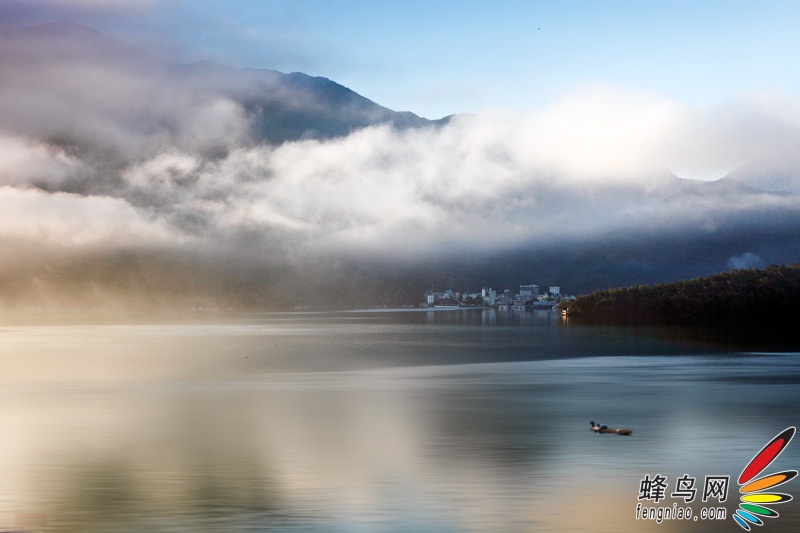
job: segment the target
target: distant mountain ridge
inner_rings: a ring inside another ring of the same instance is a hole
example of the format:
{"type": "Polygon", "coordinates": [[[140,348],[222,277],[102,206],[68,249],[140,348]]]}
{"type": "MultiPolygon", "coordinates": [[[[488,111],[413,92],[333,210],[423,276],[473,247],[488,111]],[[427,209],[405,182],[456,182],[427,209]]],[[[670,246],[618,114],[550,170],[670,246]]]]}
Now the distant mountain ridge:
{"type": "MultiPolygon", "coordinates": [[[[26,63],[28,67],[42,66],[52,67],[55,62],[130,72],[134,80],[140,74],[166,79],[188,91],[230,98],[242,105],[248,114],[256,140],[278,143],[311,138],[325,139],[342,136],[365,127],[386,124],[398,129],[434,126],[446,123],[448,119],[428,120],[410,112],[397,112],[382,106],[331,80],[298,72],[286,73],[263,69],[236,69],[208,62],[189,64],[173,63],[121,43],[93,29],[68,21],[60,21],[7,31],[0,35],[0,60],[7,64],[26,63]]],[[[105,88],[96,87],[99,93],[105,88]]]]}
{"type": "Polygon", "coordinates": [[[670,324],[730,326],[765,326],[796,337],[794,329],[786,330],[786,325],[795,319],[800,311],[800,265],[796,264],[791,266],[775,265],[762,269],[739,269],[706,277],[648,286],[636,286],[628,288],[598,291],[561,304],[571,317],[604,323],[643,324],[670,324]]]}
{"type": "Polygon", "coordinates": [[[779,193],[800,193],[800,157],[795,156],[794,159],[787,160],[782,158],[776,161],[760,160],[753,161],[741,166],[728,174],[725,178],[739,180],[759,189],[779,193]]]}
{"type": "MultiPolygon", "coordinates": [[[[329,79],[265,69],[236,69],[209,62],[177,65],[77,24],[65,21],[0,33],[0,142],[24,155],[16,166],[10,157],[0,159],[0,189],[49,206],[67,200],[81,206],[102,200],[113,206],[95,216],[110,218],[128,206],[143,226],[164,238],[167,244],[137,249],[122,237],[71,250],[66,259],[56,261],[43,252],[18,272],[0,273],[0,300],[24,302],[34,293],[43,305],[65,285],[90,295],[117,294],[121,300],[183,300],[181,295],[208,294],[208,304],[258,308],[266,302],[347,305],[418,303],[422,287],[473,289],[485,284],[502,289],[529,282],[562,286],[569,294],[713,274],[727,268],[800,261],[800,190],[790,188],[800,163],[746,165],[716,182],[682,179],[667,171],[651,176],[589,179],[576,184],[556,173],[538,178],[536,165],[518,165],[500,145],[496,153],[480,143],[472,145],[463,132],[480,133],[483,122],[464,117],[431,121],[409,112],[392,111],[329,79]],[[374,248],[316,246],[342,236],[376,238],[374,248]],[[382,125],[409,135],[366,135],[339,139],[359,129],[382,125]],[[440,127],[446,142],[428,146],[433,130],[440,127]],[[475,155],[480,177],[469,176],[475,155]],[[409,204],[417,209],[390,221],[409,204]]],[[[48,227],[38,220],[52,210],[41,208],[26,221],[21,242],[48,241],[48,227]]],[[[63,214],[80,221],[85,206],[63,214]]]]}

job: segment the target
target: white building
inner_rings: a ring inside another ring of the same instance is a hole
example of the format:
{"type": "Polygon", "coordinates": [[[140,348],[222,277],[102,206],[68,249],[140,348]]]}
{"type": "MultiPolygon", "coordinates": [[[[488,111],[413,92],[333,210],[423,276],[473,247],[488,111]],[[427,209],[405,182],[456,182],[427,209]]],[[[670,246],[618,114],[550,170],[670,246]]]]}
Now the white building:
{"type": "Polygon", "coordinates": [[[482,290],[481,295],[484,301],[487,305],[494,306],[497,298],[496,291],[490,288],[484,287],[482,290]]]}
{"type": "Polygon", "coordinates": [[[539,294],[539,289],[538,285],[534,284],[530,284],[528,285],[520,285],[519,294],[520,297],[525,299],[534,300],[538,298],[539,294]]]}

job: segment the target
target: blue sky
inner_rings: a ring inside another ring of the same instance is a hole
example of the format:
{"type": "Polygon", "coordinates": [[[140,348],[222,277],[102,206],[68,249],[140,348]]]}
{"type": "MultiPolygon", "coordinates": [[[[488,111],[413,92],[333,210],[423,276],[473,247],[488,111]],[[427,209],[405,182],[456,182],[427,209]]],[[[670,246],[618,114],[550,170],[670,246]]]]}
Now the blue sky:
{"type": "Polygon", "coordinates": [[[716,105],[750,92],[777,91],[794,97],[800,90],[800,76],[796,68],[800,55],[800,44],[795,25],[800,18],[800,2],[694,1],[570,1],[548,2],[514,1],[359,1],[345,0],[213,1],[143,0],[135,3],[106,0],[43,0],[38,2],[0,1],[9,14],[6,25],[69,18],[179,61],[212,60],[235,66],[297,71],[328,77],[390,108],[412,111],[431,118],[501,106],[525,111],[540,108],[586,86],[605,85],[627,91],[648,92],[692,106],[716,105]]]}

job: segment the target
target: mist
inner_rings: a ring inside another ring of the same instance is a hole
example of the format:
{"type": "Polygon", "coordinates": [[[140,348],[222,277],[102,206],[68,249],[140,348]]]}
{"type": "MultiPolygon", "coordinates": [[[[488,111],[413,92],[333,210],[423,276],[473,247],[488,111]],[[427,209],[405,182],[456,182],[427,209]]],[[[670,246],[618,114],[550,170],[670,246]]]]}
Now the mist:
{"type": "MultiPolygon", "coordinates": [[[[643,244],[677,236],[696,242],[739,228],[765,233],[795,227],[800,219],[800,173],[793,171],[793,148],[800,139],[800,108],[795,100],[778,94],[751,94],[719,106],[699,110],[651,93],[625,91],[608,85],[579,88],[551,105],[526,113],[501,108],[403,127],[398,116],[322,78],[292,77],[269,71],[236,70],[213,64],[178,65],[147,55],[85,27],[64,23],[4,32],[0,38],[0,117],[0,210],[0,240],[24,244],[24,252],[5,261],[4,272],[31,267],[22,257],[70,257],[68,269],[88,259],[135,252],[185,265],[210,261],[224,278],[274,280],[277,273],[309,271],[308,265],[342,265],[342,277],[353,265],[399,264],[418,272],[434,262],[501,256],[569,251],[570,258],[622,237],[643,244]],[[283,114],[302,113],[323,117],[322,128],[287,130],[278,135],[269,126],[283,114]],[[306,86],[325,87],[327,100],[312,99],[306,86]],[[778,167],[789,170],[761,174],[746,169],[778,167]],[[718,179],[739,167],[733,178],[718,179]]],[[[744,243],[719,252],[715,269],[754,264],[744,243]]],[[[760,252],[759,263],[791,259],[779,245],[780,253],[760,252]]]]}

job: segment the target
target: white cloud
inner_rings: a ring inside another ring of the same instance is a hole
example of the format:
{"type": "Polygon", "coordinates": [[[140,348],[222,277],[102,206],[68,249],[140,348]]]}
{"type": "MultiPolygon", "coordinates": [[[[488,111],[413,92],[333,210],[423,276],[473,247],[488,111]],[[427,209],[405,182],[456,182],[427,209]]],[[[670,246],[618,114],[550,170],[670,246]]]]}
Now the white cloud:
{"type": "Polygon", "coordinates": [[[188,154],[174,151],[159,154],[152,159],[148,160],[141,164],[134,165],[124,172],[123,177],[131,186],[138,187],[160,189],[171,189],[182,181],[190,179],[193,173],[197,171],[200,163],[196,158],[188,154]]]}
{"type": "MultiPolygon", "coordinates": [[[[243,231],[291,242],[293,249],[304,253],[331,250],[406,255],[425,254],[443,250],[495,250],[530,242],[546,242],[603,235],[635,226],[676,230],[686,223],[710,231],[725,225],[728,218],[762,209],[797,210],[798,199],[707,189],[680,192],[668,179],[667,169],[678,162],[701,169],[705,163],[724,164],[744,155],[739,147],[748,144],[750,123],[772,124],[775,117],[752,106],[736,116],[727,110],[734,132],[715,125],[715,113],[692,110],[652,95],[631,94],[602,88],[581,91],[548,108],[522,116],[496,110],[479,115],[455,117],[446,127],[397,131],[387,126],[368,127],[341,138],[292,142],[277,146],[248,146],[235,138],[244,121],[239,107],[226,101],[210,102],[207,116],[229,118],[229,126],[209,120],[205,140],[175,145],[130,165],[121,175],[129,190],[118,191],[122,198],[148,196],[151,206],[179,228],[188,223],[193,235],[203,234],[213,243],[243,231]],[[224,158],[208,159],[202,154],[203,146],[226,141],[231,149],[224,158]]],[[[184,119],[173,137],[179,139],[197,131],[184,119]]],[[[756,156],[761,143],[747,153],[756,156]]]]}
{"type": "Polygon", "coordinates": [[[33,243],[39,242],[56,245],[81,246],[116,245],[114,246],[157,244],[187,241],[185,237],[178,235],[160,220],[132,207],[123,200],[61,193],[51,194],[36,190],[22,190],[4,185],[0,190],[0,212],[4,213],[0,220],[0,237],[26,241],[33,243]]]}
{"type": "Polygon", "coordinates": [[[0,185],[21,185],[33,183],[52,184],[60,183],[66,177],[73,174],[81,168],[80,162],[68,156],[63,150],[37,142],[17,137],[0,135],[0,180],[0,185]]]}
{"type": "Polygon", "coordinates": [[[576,92],[547,108],[525,117],[522,135],[512,136],[513,142],[529,163],[552,169],[563,176],[583,181],[589,180],[612,181],[638,179],[663,170],[668,164],[664,151],[664,143],[685,117],[686,110],[677,103],[655,95],[621,91],[606,87],[593,87],[576,92]]]}
{"type": "MultiPolygon", "coordinates": [[[[37,216],[22,216],[14,228],[27,237],[63,235],[67,242],[104,241],[121,220],[128,220],[133,235],[152,235],[155,240],[190,235],[217,246],[239,232],[289,242],[298,251],[340,250],[385,254],[420,255],[443,250],[494,250],[526,243],[598,236],[629,226],[633,222],[667,226],[696,219],[695,212],[703,212],[702,227],[718,227],[727,214],[766,205],[769,199],[749,197],[743,202],[710,198],[691,202],[660,187],[670,168],[685,177],[711,177],[757,157],[775,158],[789,152],[800,136],[800,112],[793,100],[772,95],[750,95],[714,109],[693,109],[657,95],[595,86],[576,91],[547,107],[525,114],[493,109],[477,115],[457,116],[446,126],[397,131],[387,126],[369,127],[332,140],[304,140],[275,147],[256,144],[244,105],[218,91],[241,83],[231,94],[252,95],[266,88],[228,79],[211,70],[202,82],[104,59],[99,62],[67,66],[45,61],[43,68],[11,64],[0,66],[16,80],[0,99],[8,135],[0,138],[0,183],[23,188],[40,185],[93,195],[82,205],[79,196],[19,197],[31,210],[49,203],[64,222],[60,230],[43,208],[37,216]],[[68,147],[69,152],[53,147],[56,142],[68,147]]],[[[794,199],[781,199],[781,209],[794,209],[794,199]]]]}
{"type": "Polygon", "coordinates": [[[686,178],[715,179],[723,177],[738,167],[752,161],[758,161],[775,163],[786,160],[796,160],[796,148],[800,142],[800,101],[771,93],[751,93],[712,108],[702,109],[687,109],[684,118],[666,140],[665,151],[670,166],[678,174],[686,178]]]}
{"type": "Polygon", "coordinates": [[[728,269],[762,268],[766,266],[766,262],[760,257],[747,251],[746,253],[736,256],[731,257],[728,261],[728,269]]]}

